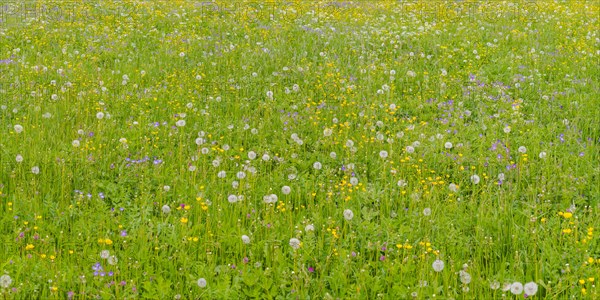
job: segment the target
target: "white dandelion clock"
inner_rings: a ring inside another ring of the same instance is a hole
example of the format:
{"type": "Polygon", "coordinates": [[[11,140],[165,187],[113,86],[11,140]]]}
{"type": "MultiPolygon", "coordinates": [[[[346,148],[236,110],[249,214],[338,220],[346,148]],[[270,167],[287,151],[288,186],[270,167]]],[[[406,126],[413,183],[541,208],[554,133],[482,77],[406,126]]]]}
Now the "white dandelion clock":
{"type": "Polygon", "coordinates": [[[168,214],[172,211],[171,210],[170,206],[165,204],[166,205],[163,205],[161,209],[164,214],[168,214]]]}
{"type": "Polygon", "coordinates": [[[425,208],[423,211],[423,215],[426,216],[430,216],[432,211],[431,208],[425,208]]]}
{"type": "Polygon", "coordinates": [[[315,229],[314,225],[313,224],[309,224],[305,226],[305,231],[307,232],[314,231],[315,229]]]}
{"type": "Polygon", "coordinates": [[[40,168],[37,166],[35,166],[31,168],[31,172],[34,174],[36,174],[36,175],[40,173],[40,168]]]}
{"type": "Polygon", "coordinates": [[[504,179],[506,178],[504,173],[499,173],[498,176],[498,180],[502,181],[506,180],[504,179]]]}
{"type": "Polygon", "coordinates": [[[400,179],[397,183],[397,184],[399,187],[403,187],[407,186],[407,182],[403,179],[400,179]]]}
{"type": "Polygon", "coordinates": [[[348,209],[346,209],[343,211],[343,215],[345,219],[349,221],[353,219],[354,215],[352,210],[348,209]]]}
{"type": "Polygon", "coordinates": [[[476,174],[472,175],[470,178],[472,183],[477,185],[477,183],[478,185],[480,181],[480,177],[476,174]]]}
{"type": "Polygon", "coordinates": [[[352,184],[354,186],[356,186],[357,185],[359,181],[358,178],[354,177],[351,177],[349,181],[351,185],[352,184]]]}
{"type": "Polygon", "coordinates": [[[274,194],[270,194],[263,197],[263,201],[267,204],[272,204],[277,202],[278,198],[278,196],[274,194]]]}
{"type": "Polygon", "coordinates": [[[241,238],[243,243],[245,244],[249,244],[250,242],[250,237],[249,237],[246,235],[242,235],[242,237],[241,238]]]}
{"type": "Polygon", "coordinates": [[[176,122],[176,126],[179,127],[184,127],[186,125],[186,121],[184,120],[179,120],[176,122]]]}
{"type": "Polygon", "coordinates": [[[345,144],[348,148],[349,146],[349,148],[354,146],[354,142],[351,140],[347,140],[345,144]]]}
{"type": "Polygon", "coordinates": [[[318,162],[313,163],[313,168],[317,170],[321,170],[322,169],[322,165],[321,163],[317,161],[318,162]]]}
{"type": "Polygon", "coordinates": [[[111,255],[110,254],[109,250],[102,250],[100,254],[100,257],[103,259],[109,259],[107,258],[111,255]]]}
{"type": "Polygon", "coordinates": [[[521,153],[526,153],[527,151],[526,147],[522,146],[518,147],[518,152],[521,153]]]}
{"type": "Polygon", "coordinates": [[[469,284],[471,282],[472,278],[470,274],[463,270],[462,269],[459,273],[460,281],[464,284],[469,284]]]}
{"type": "Polygon", "coordinates": [[[444,268],[445,265],[443,261],[438,259],[433,262],[432,266],[435,272],[441,272],[444,268]]]}
{"type": "Polygon", "coordinates": [[[104,118],[105,116],[106,115],[102,112],[98,112],[96,115],[96,118],[100,120],[104,118]]]}
{"type": "Polygon", "coordinates": [[[518,282],[515,282],[511,284],[510,290],[512,294],[518,295],[522,293],[524,288],[522,283],[518,282]]]}
{"type": "Polygon", "coordinates": [[[12,283],[13,282],[11,277],[9,275],[5,274],[1,276],[0,277],[0,287],[5,289],[9,287],[12,283]]]}
{"type": "Polygon", "coordinates": [[[237,178],[240,179],[244,179],[246,177],[246,173],[242,171],[239,171],[236,175],[237,178]]]}
{"type": "Polygon", "coordinates": [[[538,289],[538,285],[534,282],[529,282],[524,285],[523,289],[525,293],[529,298],[529,296],[533,296],[537,293],[538,289]]]}
{"type": "Polygon", "coordinates": [[[207,282],[205,278],[200,278],[199,280],[198,278],[197,285],[201,288],[205,288],[207,286],[207,282]]]}
{"type": "Polygon", "coordinates": [[[452,149],[453,145],[451,142],[446,142],[444,145],[445,148],[448,149],[452,149]]]}
{"type": "Polygon", "coordinates": [[[336,152],[332,152],[331,151],[330,156],[332,159],[336,159],[337,157],[337,156],[336,152]]]}
{"type": "Polygon", "coordinates": [[[498,281],[494,281],[490,283],[490,287],[492,290],[496,290],[500,288],[500,283],[498,281]]]}
{"type": "Polygon", "coordinates": [[[289,245],[295,250],[299,249],[301,244],[300,240],[299,240],[296,238],[291,238],[289,241],[289,245]]]}
{"type": "Polygon", "coordinates": [[[506,132],[507,134],[511,132],[511,128],[510,126],[506,126],[506,128],[505,126],[503,130],[505,134],[506,132]]]}
{"type": "Polygon", "coordinates": [[[19,163],[23,162],[24,159],[22,155],[18,154],[19,155],[16,155],[15,159],[17,163],[19,163]]]}
{"type": "Polygon", "coordinates": [[[449,186],[450,191],[454,192],[454,193],[458,192],[458,186],[455,184],[454,183],[450,183],[449,186]]]}
{"type": "Polygon", "coordinates": [[[282,192],[285,196],[286,195],[290,194],[291,190],[292,189],[288,186],[283,186],[282,188],[282,192]]]}
{"type": "Polygon", "coordinates": [[[267,98],[272,99],[273,99],[273,92],[271,91],[267,91],[266,94],[267,98]]]}
{"type": "Polygon", "coordinates": [[[270,160],[270,156],[268,154],[264,154],[262,157],[263,162],[264,161],[268,161],[270,160]]]}
{"type": "Polygon", "coordinates": [[[110,265],[116,265],[118,262],[118,258],[114,255],[113,255],[109,257],[108,258],[107,260],[110,265]]]}
{"type": "Polygon", "coordinates": [[[333,132],[332,129],[328,128],[326,128],[325,130],[324,128],[323,134],[326,138],[327,137],[331,136],[333,132]]]}
{"type": "Polygon", "coordinates": [[[384,150],[380,151],[379,155],[382,159],[386,159],[388,156],[388,152],[384,150]]]}
{"type": "Polygon", "coordinates": [[[229,195],[228,198],[228,202],[231,203],[236,203],[238,201],[238,197],[235,195],[229,195]]]}
{"type": "Polygon", "coordinates": [[[23,132],[24,129],[22,125],[17,124],[13,126],[14,131],[18,134],[22,132],[23,132]]]}
{"type": "Polygon", "coordinates": [[[217,173],[217,177],[220,178],[225,178],[226,176],[226,171],[220,171],[217,173]]]}
{"type": "Polygon", "coordinates": [[[543,151],[539,153],[539,158],[541,159],[545,159],[547,157],[547,153],[543,151]]]}
{"type": "Polygon", "coordinates": [[[406,148],[406,152],[410,154],[414,153],[415,149],[413,146],[407,146],[406,148]]]}
{"type": "Polygon", "coordinates": [[[78,147],[80,146],[80,141],[78,140],[73,140],[72,142],[72,146],[77,148],[78,147]]]}
{"type": "Polygon", "coordinates": [[[250,151],[249,153],[248,151],[248,158],[252,160],[256,159],[257,155],[254,151],[250,151]]]}

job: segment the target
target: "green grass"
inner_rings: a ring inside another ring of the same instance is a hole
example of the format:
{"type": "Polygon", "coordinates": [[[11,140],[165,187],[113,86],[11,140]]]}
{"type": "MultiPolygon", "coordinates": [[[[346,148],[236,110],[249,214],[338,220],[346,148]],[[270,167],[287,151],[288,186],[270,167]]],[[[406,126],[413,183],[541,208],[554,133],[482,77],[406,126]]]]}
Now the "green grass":
{"type": "Polygon", "coordinates": [[[264,4],[224,1],[212,5],[191,1],[65,3],[60,10],[51,2],[27,2],[40,12],[37,19],[26,19],[18,2],[0,3],[0,257],[0,297],[4,299],[315,299],[480,299],[523,298],[502,287],[516,282],[537,284],[537,293],[527,298],[554,299],[598,299],[600,248],[597,231],[600,226],[600,148],[598,3],[592,1],[486,2],[329,2],[299,1],[264,4]],[[437,273],[431,265],[439,258],[445,267],[437,273]],[[301,241],[297,249],[289,244],[292,237],[301,241]]]}

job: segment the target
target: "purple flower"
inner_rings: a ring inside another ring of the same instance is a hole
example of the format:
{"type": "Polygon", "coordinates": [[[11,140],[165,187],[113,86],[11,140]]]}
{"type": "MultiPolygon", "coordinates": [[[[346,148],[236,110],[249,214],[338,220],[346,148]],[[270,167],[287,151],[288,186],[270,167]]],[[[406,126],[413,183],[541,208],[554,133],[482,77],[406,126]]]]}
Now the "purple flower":
{"type": "Polygon", "coordinates": [[[101,271],[102,269],[102,267],[100,263],[98,262],[92,266],[92,269],[95,271],[101,271]]]}
{"type": "Polygon", "coordinates": [[[380,256],[380,261],[384,261],[386,257],[383,255],[380,256]]]}
{"type": "Polygon", "coordinates": [[[308,272],[310,273],[314,273],[315,269],[312,267],[308,267],[308,272]]]}
{"type": "Polygon", "coordinates": [[[126,230],[122,230],[120,234],[122,237],[126,237],[127,235],[127,231],[126,230]]]}

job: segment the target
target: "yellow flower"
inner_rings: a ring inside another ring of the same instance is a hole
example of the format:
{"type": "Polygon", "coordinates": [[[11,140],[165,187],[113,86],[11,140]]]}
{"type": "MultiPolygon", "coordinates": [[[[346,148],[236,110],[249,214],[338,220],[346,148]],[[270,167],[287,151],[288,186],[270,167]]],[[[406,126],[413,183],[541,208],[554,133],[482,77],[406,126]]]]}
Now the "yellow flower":
{"type": "Polygon", "coordinates": [[[582,285],[585,284],[585,280],[584,279],[581,279],[577,282],[580,282],[578,283],[582,285]]]}
{"type": "Polygon", "coordinates": [[[183,216],[180,220],[181,223],[186,224],[188,222],[188,218],[184,217],[183,216]]]}
{"type": "Polygon", "coordinates": [[[113,244],[112,240],[111,240],[108,238],[107,238],[103,241],[108,245],[109,245],[113,244]]]}
{"type": "Polygon", "coordinates": [[[35,246],[31,244],[28,244],[25,248],[25,250],[30,250],[34,249],[35,246]]]}
{"type": "Polygon", "coordinates": [[[564,214],[563,212],[563,217],[566,219],[568,219],[572,217],[572,213],[570,212],[565,212],[564,214]]]}

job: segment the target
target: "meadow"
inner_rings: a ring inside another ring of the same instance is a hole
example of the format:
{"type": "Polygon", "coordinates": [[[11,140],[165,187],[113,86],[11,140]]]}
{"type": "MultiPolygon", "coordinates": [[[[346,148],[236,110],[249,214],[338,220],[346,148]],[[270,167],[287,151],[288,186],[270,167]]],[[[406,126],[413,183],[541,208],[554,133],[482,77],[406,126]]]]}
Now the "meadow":
{"type": "Polygon", "coordinates": [[[0,299],[599,299],[600,261],[600,6],[598,1],[179,1],[0,1],[0,299]]]}

